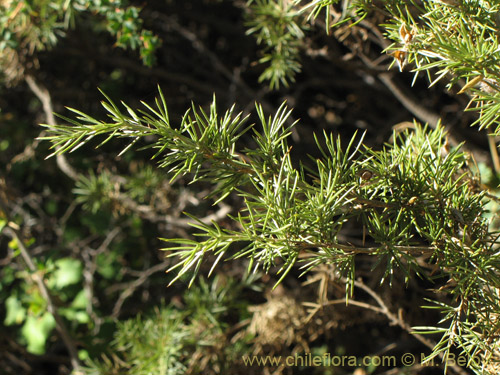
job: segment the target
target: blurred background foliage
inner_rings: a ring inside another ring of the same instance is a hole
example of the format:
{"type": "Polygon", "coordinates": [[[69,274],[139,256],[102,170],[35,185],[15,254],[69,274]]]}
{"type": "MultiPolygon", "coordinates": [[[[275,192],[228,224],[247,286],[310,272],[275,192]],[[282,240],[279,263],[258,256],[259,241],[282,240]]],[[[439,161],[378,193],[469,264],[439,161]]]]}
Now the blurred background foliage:
{"type": "MultiPolygon", "coordinates": [[[[73,365],[45,296],[32,275],[42,277],[77,350],[82,371],[91,374],[264,373],[351,374],[356,368],[322,368],[244,367],[242,355],[285,355],[304,352],[361,355],[430,351],[398,327],[389,327],[385,316],[344,304],[330,304],[314,311],[317,300],[343,298],[344,290],[330,281],[328,268],[320,268],[306,279],[290,277],[273,292],[276,280],[268,275],[246,276],[247,263],[243,260],[218,266],[216,277],[200,279],[187,291],[188,276],[166,289],[174,275],[164,273],[174,262],[164,256],[159,238],[187,237],[193,232],[185,212],[227,227],[224,216],[243,203],[236,195],[221,206],[213,206],[204,183],[191,187],[181,178],[174,184],[150,162],[152,150],[138,151],[146,139],[119,157],[115,156],[128,144],[119,140],[93,151],[96,142],[59,159],[45,160],[51,145],[38,139],[46,135],[39,123],[50,123],[50,112],[68,115],[65,107],[78,108],[97,117],[104,114],[98,87],[112,98],[135,107],[142,99],[149,104],[157,94],[157,85],[162,88],[172,119],[179,120],[193,100],[206,109],[215,94],[221,107],[232,106],[247,115],[257,100],[267,113],[275,113],[284,99],[294,110],[290,121],[301,117],[303,123],[292,131],[293,147],[300,154],[312,153],[313,134],[326,130],[349,140],[355,131],[367,131],[366,145],[378,148],[389,139],[395,125],[402,125],[416,117],[425,122],[440,116],[456,141],[468,140],[466,147],[474,153],[485,184],[493,189],[499,184],[494,154],[487,134],[468,127],[477,119],[477,113],[463,112],[470,98],[459,96],[440,81],[429,88],[425,77],[415,79],[409,71],[387,70],[394,58],[381,52],[387,45],[377,27],[388,15],[372,11],[356,25],[342,23],[337,29],[328,28],[332,16],[338,23],[348,19],[350,1],[327,2],[328,17],[307,17],[292,1],[282,0],[157,0],[139,1],[109,0],[0,0],[0,198],[3,202],[0,211],[0,301],[0,366],[6,374],[69,374],[73,365]],[[27,248],[35,267],[27,265],[21,253],[27,248]]],[[[393,287],[377,286],[381,276],[371,272],[369,260],[360,259],[360,276],[410,322],[436,321],[436,312],[416,310],[429,295],[427,282],[415,278],[405,291],[403,275],[394,275],[393,287]]],[[[442,369],[412,369],[408,373],[442,373],[442,369]]],[[[352,228],[352,238],[362,239],[361,227],[352,228]]],[[[361,372],[379,374],[388,370],[371,367],[361,372]]],[[[495,201],[490,201],[490,212],[498,210],[495,201]]],[[[359,300],[370,299],[366,292],[360,292],[359,300]]],[[[209,261],[201,270],[206,274],[211,266],[209,261]]]]}

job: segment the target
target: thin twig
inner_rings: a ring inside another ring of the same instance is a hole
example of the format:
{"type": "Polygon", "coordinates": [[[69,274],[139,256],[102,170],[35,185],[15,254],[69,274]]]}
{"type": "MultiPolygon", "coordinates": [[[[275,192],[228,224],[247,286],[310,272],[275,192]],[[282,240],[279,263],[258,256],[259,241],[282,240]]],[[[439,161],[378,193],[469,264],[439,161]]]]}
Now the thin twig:
{"type": "MultiPolygon", "coordinates": [[[[195,220],[190,218],[180,218],[166,214],[158,214],[150,205],[141,205],[136,202],[125,194],[119,194],[118,199],[124,207],[138,214],[142,217],[153,222],[165,222],[175,227],[186,228],[191,228],[193,224],[199,223],[195,220]]],[[[198,220],[205,224],[209,224],[213,221],[218,221],[225,218],[232,210],[231,206],[221,203],[219,210],[198,220]]]]}
{"type": "Polygon", "coordinates": [[[121,231],[121,228],[116,227],[111,231],[109,232],[104,240],[97,249],[89,249],[86,251],[82,251],[82,255],[85,265],[83,273],[84,279],[84,287],[85,293],[89,302],[86,311],[92,318],[95,324],[94,332],[97,333],[102,323],[103,319],[98,316],[93,309],[95,296],[94,295],[94,278],[97,267],[97,257],[102,253],[107,250],[112,241],[116,238],[121,231]]]}
{"type": "MultiPolygon", "coordinates": [[[[429,124],[429,126],[435,129],[440,120],[440,115],[429,110],[420,104],[416,98],[403,90],[399,84],[394,79],[392,73],[382,73],[377,76],[382,82],[391,92],[402,105],[417,118],[421,121],[429,124]]],[[[390,44],[376,26],[366,20],[362,20],[360,23],[375,36],[375,41],[379,46],[385,50],[390,44]]],[[[367,56],[362,53],[358,54],[365,64],[371,68],[376,68],[376,65],[367,56]]],[[[459,144],[456,141],[455,144],[459,144]]]]}
{"type": "MultiPolygon", "coordinates": [[[[392,325],[397,325],[406,331],[414,337],[423,344],[432,350],[435,348],[436,344],[422,335],[414,332],[411,326],[402,319],[402,312],[397,316],[391,312],[383,300],[376,292],[361,281],[360,279],[354,281],[354,285],[359,288],[363,290],[373,298],[380,307],[380,312],[388,318],[392,325]]],[[[447,366],[454,370],[458,374],[463,375],[467,375],[467,372],[462,368],[455,364],[447,366]]],[[[438,355],[442,360],[444,356],[442,352],[438,354],[438,355]]],[[[374,306],[369,305],[371,310],[377,311],[372,307],[374,306]]],[[[344,278],[342,278],[343,283],[348,281],[344,278]]]]}
{"type": "MultiPolygon", "coordinates": [[[[290,241],[303,250],[321,248],[329,248],[338,249],[347,252],[346,254],[340,254],[343,255],[366,254],[373,254],[379,252],[382,246],[369,247],[365,247],[355,246],[347,244],[333,243],[307,243],[299,241],[294,242],[290,241]]],[[[415,246],[407,245],[409,246],[401,245],[396,245],[387,248],[393,249],[397,251],[404,252],[410,254],[414,253],[423,254],[432,254],[437,248],[433,246],[423,246],[413,245],[415,246]]],[[[307,257],[310,255],[306,254],[302,257],[307,257]]]]}
{"type": "MultiPolygon", "coordinates": [[[[114,307],[112,312],[111,317],[116,318],[119,316],[122,306],[126,299],[132,295],[135,291],[138,288],[144,283],[146,282],[151,275],[157,272],[163,271],[168,268],[170,264],[170,260],[166,260],[148,269],[143,271],[140,277],[133,281],[125,284],[125,289],[120,295],[114,307]]],[[[117,288],[120,285],[116,285],[117,288]]]]}
{"type": "Polygon", "coordinates": [[[378,75],[378,77],[382,82],[391,92],[402,105],[417,118],[421,121],[429,124],[429,126],[435,129],[440,121],[440,116],[436,113],[432,112],[424,107],[411,95],[405,92],[400,86],[394,79],[392,73],[383,73],[378,75]]]}
{"type": "MultiPolygon", "coordinates": [[[[431,127],[435,129],[440,121],[440,115],[422,106],[414,96],[404,90],[395,80],[392,73],[387,72],[377,75],[380,80],[403,106],[417,118],[431,127]]],[[[361,24],[369,30],[375,37],[377,43],[381,48],[386,49],[390,44],[384,37],[376,27],[364,19],[361,24]]],[[[372,69],[381,68],[370,59],[370,58],[360,51],[356,51],[358,55],[365,65],[372,69]]],[[[450,136],[450,141],[454,146],[460,143],[450,136]]]]}
{"type": "MultiPolygon", "coordinates": [[[[31,90],[37,97],[41,101],[43,108],[44,113],[47,121],[47,125],[56,125],[55,117],[54,116],[52,102],[50,94],[48,90],[39,83],[30,75],[26,75],[25,80],[31,90]]],[[[79,180],[78,174],[68,162],[66,158],[63,154],[57,154],[56,158],[56,162],[59,168],[64,173],[70,178],[75,181],[79,180]]]]}

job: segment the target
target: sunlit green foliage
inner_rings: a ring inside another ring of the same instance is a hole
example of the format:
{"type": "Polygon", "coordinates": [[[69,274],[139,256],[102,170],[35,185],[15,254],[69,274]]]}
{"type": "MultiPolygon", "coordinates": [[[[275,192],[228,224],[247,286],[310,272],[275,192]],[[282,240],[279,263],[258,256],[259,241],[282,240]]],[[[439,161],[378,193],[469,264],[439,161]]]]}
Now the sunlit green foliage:
{"type": "MultiPolygon", "coordinates": [[[[231,109],[219,118],[214,101],[209,113],[193,108],[183,117],[179,126],[173,127],[169,119],[161,91],[155,108],[145,104],[147,111],[136,111],[124,104],[125,113],[109,100],[103,103],[112,121],[104,122],[74,110],[79,115],[72,125],[61,125],[49,128],[51,135],[45,138],[60,146],[58,153],[75,150],[96,136],[136,138],[148,135],[157,136],[151,147],[158,149],[159,166],[167,169],[172,178],[189,175],[193,182],[203,180],[213,182],[213,193],[219,202],[233,192],[244,198],[245,206],[232,218],[239,230],[226,229],[216,224],[193,223],[200,241],[182,238],[165,240],[176,245],[166,249],[170,256],[178,257],[179,261],[170,271],[178,268],[179,272],[173,281],[186,274],[191,274],[191,284],[204,259],[210,254],[216,256],[212,268],[221,260],[245,257],[250,260],[249,270],[275,272],[283,279],[296,263],[306,272],[322,264],[335,264],[339,277],[345,278],[348,299],[356,277],[355,258],[360,254],[374,256],[390,281],[397,270],[404,273],[407,281],[416,275],[432,280],[450,275],[458,281],[447,291],[471,308],[448,316],[451,328],[444,330],[445,350],[449,350],[453,344],[470,353],[471,343],[463,337],[450,334],[458,326],[471,330],[463,314],[473,319],[477,311],[496,311],[498,297],[493,291],[500,287],[497,275],[500,262],[494,239],[483,216],[483,193],[478,184],[478,178],[468,166],[468,156],[457,147],[450,149],[443,129],[430,130],[415,124],[415,129],[393,134],[393,142],[376,151],[362,145],[362,137],[355,136],[345,148],[339,140],[328,134],[316,139],[322,155],[314,168],[293,165],[287,141],[291,129],[286,120],[290,113],[283,104],[276,114],[267,118],[257,104],[257,113],[261,123],[251,127],[256,148],[238,148],[238,140],[249,128],[239,114],[234,114],[231,109]],[[355,223],[362,223],[368,245],[353,245],[343,240],[343,228],[355,223]],[[427,260],[424,266],[420,260],[423,255],[427,260]],[[428,267],[432,265],[435,269],[429,274],[428,267]]],[[[495,332],[483,330],[476,333],[490,337],[495,332]]]]}

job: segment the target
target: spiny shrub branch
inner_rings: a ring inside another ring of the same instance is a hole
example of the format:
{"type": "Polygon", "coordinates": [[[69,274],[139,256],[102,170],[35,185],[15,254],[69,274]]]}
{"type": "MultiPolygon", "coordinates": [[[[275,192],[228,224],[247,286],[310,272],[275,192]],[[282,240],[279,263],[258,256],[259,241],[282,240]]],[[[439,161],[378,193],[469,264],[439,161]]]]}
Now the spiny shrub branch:
{"type": "Polygon", "coordinates": [[[450,149],[444,130],[440,126],[434,130],[415,124],[414,129],[394,133],[392,142],[377,151],[365,146],[362,136],[355,135],[344,149],[339,139],[329,134],[316,138],[321,157],[297,164],[292,161],[292,148],[286,143],[291,127],[287,122],[290,112],[283,103],[274,116],[265,117],[261,107],[256,105],[261,131],[254,125],[247,125],[248,118],[234,112],[234,106],[219,117],[214,99],[208,112],[194,106],[182,117],[179,126],[172,126],[161,90],[155,108],[143,102],[145,110],[134,110],[123,103],[123,111],[108,98],[103,104],[110,121],[101,121],[74,109],[76,120],[67,119],[72,125],[47,126],[50,135],[43,139],[52,141],[57,153],[71,152],[98,136],[106,136],[101,145],[114,137],[131,138],[129,147],[141,137],[154,135],[157,139],[149,146],[155,149],[159,167],[167,169],[173,180],[179,176],[191,177],[192,182],[205,181],[215,185],[211,194],[219,203],[230,194],[239,194],[245,205],[235,215],[227,217],[235,223],[230,227],[200,222],[194,225],[197,240],[180,238],[163,239],[172,246],[165,249],[180,261],[169,270],[179,270],[173,281],[190,274],[192,283],[208,255],[215,256],[210,273],[221,259],[248,258],[250,271],[262,270],[279,274],[279,282],[298,264],[305,273],[322,264],[334,264],[338,277],[346,280],[346,298],[351,295],[356,274],[356,256],[374,256],[374,267],[385,268],[384,279],[391,281],[395,272],[403,272],[407,281],[416,275],[432,281],[450,277],[446,290],[457,302],[457,307],[440,305],[450,328],[440,328],[443,340],[436,348],[436,353],[449,351],[453,343],[470,354],[476,337],[493,337],[495,330],[483,321],[497,310],[500,260],[496,242],[485,218],[484,197],[478,178],[469,166],[469,156],[458,147],[450,149]],[[240,138],[249,131],[256,148],[240,147],[240,138]],[[471,333],[458,335],[457,330],[471,333]]]}

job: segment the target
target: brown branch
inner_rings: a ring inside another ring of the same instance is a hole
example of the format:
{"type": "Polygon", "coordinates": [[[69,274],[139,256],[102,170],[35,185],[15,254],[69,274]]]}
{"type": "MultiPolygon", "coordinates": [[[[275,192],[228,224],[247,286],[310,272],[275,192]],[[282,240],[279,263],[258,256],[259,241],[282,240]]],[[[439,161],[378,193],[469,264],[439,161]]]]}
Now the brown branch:
{"type": "MultiPolygon", "coordinates": [[[[365,284],[360,279],[354,281],[354,285],[364,291],[372,297],[380,307],[379,309],[369,305],[371,310],[380,312],[387,317],[391,325],[397,325],[414,337],[423,344],[432,350],[434,349],[437,344],[420,334],[416,333],[408,323],[403,320],[401,310],[398,315],[393,314],[379,295],[372,289],[365,284]]],[[[467,372],[462,368],[455,364],[448,366],[453,369],[458,375],[467,375],[467,372]]],[[[442,359],[444,358],[444,354],[439,352],[438,356],[442,359]]],[[[341,278],[342,282],[348,282],[346,278],[341,278]]]]}
{"type": "MultiPolygon", "coordinates": [[[[54,116],[52,102],[50,94],[46,88],[39,83],[30,75],[26,75],[25,80],[31,90],[37,97],[41,101],[43,109],[46,119],[48,125],[56,125],[55,117],[54,116]]],[[[56,158],[56,162],[59,168],[64,173],[70,178],[75,181],[79,180],[78,174],[68,162],[66,158],[63,154],[57,154],[56,158]]]]}
{"type": "Polygon", "coordinates": [[[89,302],[86,308],[88,315],[91,316],[94,322],[95,326],[93,330],[96,334],[98,332],[103,320],[95,312],[93,307],[95,298],[94,293],[94,278],[97,267],[97,257],[102,253],[107,250],[112,242],[121,232],[121,228],[116,227],[111,231],[109,232],[104,240],[97,249],[92,249],[88,248],[81,252],[85,265],[83,272],[84,282],[84,290],[89,302]]]}
{"type": "MultiPolygon", "coordinates": [[[[144,218],[153,222],[165,222],[175,227],[184,228],[191,228],[192,224],[196,224],[198,222],[190,218],[179,218],[172,215],[164,214],[158,214],[150,205],[141,205],[123,193],[117,196],[119,202],[126,208],[136,213],[143,218],[144,218]]],[[[204,224],[209,224],[213,221],[218,221],[225,218],[232,210],[231,206],[224,204],[220,204],[219,210],[200,219],[204,224]]]]}
{"type": "Polygon", "coordinates": [[[170,260],[166,260],[148,269],[143,271],[140,277],[135,280],[128,283],[119,284],[114,286],[114,288],[110,288],[109,291],[112,291],[112,289],[117,289],[117,287],[125,287],[114,306],[113,311],[110,317],[116,318],[119,316],[122,306],[126,299],[130,297],[135,291],[138,288],[147,281],[149,277],[155,273],[166,270],[170,264],[170,260]]]}
{"type": "MultiPolygon", "coordinates": [[[[311,244],[299,241],[295,241],[295,245],[303,250],[311,249],[316,248],[328,248],[339,249],[348,253],[341,255],[367,254],[371,254],[376,252],[380,250],[382,246],[374,247],[362,247],[345,244],[335,243],[311,243],[311,244]]],[[[414,246],[396,245],[388,247],[395,250],[408,253],[417,253],[432,254],[437,248],[433,246],[414,246]]],[[[303,256],[307,258],[307,255],[303,256]]]]}
{"type": "MultiPolygon", "coordinates": [[[[421,121],[429,124],[429,126],[435,129],[440,121],[440,117],[438,114],[431,111],[422,106],[414,96],[406,92],[400,86],[394,79],[392,73],[383,73],[378,75],[378,77],[382,82],[390,91],[403,106],[417,118],[421,121]]],[[[455,145],[459,143],[455,141],[455,145]]]]}

